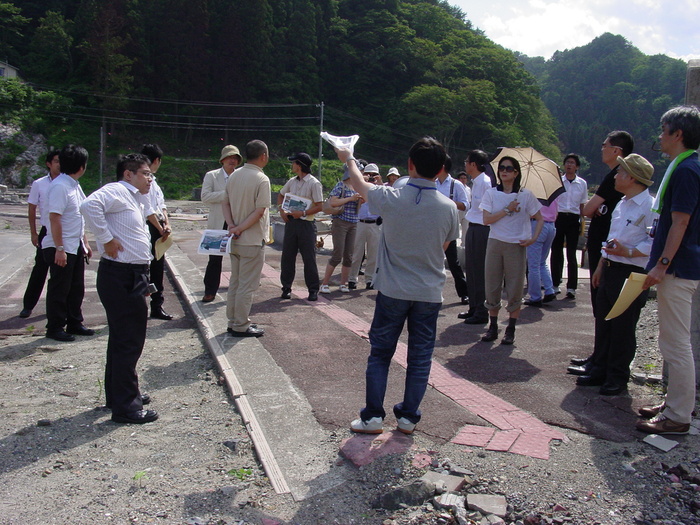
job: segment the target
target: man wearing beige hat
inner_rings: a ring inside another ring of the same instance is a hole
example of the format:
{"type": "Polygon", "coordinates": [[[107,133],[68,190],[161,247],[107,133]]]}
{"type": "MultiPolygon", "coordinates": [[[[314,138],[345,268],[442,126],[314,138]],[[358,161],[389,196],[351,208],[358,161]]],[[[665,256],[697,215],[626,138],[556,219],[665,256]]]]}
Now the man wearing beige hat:
{"type": "MultiPolygon", "coordinates": [[[[201,200],[210,206],[208,218],[207,228],[217,230],[228,229],[224,216],[221,204],[226,202],[225,189],[228,178],[241,163],[242,158],[237,147],[232,145],[227,145],[222,149],[219,162],[223,164],[221,168],[207,172],[204,177],[201,194],[201,200]]],[[[214,300],[219,287],[223,256],[210,255],[204,278],[205,291],[202,302],[210,302],[214,300]]]]}
{"type": "Polygon", "coordinates": [[[636,154],[631,154],[624,158],[616,157],[619,167],[615,177],[615,189],[624,195],[613,211],[608,239],[602,247],[601,258],[592,276],[591,285],[598,289],[596,296],[595,345],[597,349],[588,375],[580,376],[577,380],[578,386],[600,386],[600,395],[618,395],[626,391],[630,373],[630,366],[636,351],[636,325],[649,292],[645,290],[628,308],[623,314],[610,320],[604,320],[618,298],[626,280],[632,272],[645,274],[652,243],[649,233],[656,214],[651,211],[653,200],[648,190],[652,183],[653,167],[646,159],[636,154]]]}

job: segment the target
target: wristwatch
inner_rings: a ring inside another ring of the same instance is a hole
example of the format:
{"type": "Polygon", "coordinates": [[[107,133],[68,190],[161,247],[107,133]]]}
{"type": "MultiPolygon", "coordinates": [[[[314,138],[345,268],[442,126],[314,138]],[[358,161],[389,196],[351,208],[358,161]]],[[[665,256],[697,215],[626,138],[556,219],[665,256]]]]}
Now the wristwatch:
{"type": "Polygon", "coordinates": [[[64,246],[60,245],[62,246],[57,246],[56,249],[58,251],[65,251],[64,248],[64,246]]]}
{"type": "Polygon", "coordinates": [[[302,214],[303,217],[306,217],[307,215],[306,211],[304,210],[302,214]]]}
{"type": "Polygon", "coordinates": [[[671,261],[666,257],[661,257],[658,262],[663,265],[666,266],[668,266],[669,265],[671,261]]]}

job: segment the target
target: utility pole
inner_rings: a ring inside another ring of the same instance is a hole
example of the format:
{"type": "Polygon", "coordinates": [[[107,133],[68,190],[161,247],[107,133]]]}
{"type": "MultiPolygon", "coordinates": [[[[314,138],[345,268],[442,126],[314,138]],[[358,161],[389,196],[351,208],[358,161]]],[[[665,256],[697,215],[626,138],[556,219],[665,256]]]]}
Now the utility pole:
{"type": "Polygon", "coordinates": [[[320,104],[320,124],[319,136],[318,159],[318,177],[319,181],[321,180],[322,166],[322,152],[323,140],[320,135],[320,133],[324,131],[324,103],[323,100],[320,104]]]}

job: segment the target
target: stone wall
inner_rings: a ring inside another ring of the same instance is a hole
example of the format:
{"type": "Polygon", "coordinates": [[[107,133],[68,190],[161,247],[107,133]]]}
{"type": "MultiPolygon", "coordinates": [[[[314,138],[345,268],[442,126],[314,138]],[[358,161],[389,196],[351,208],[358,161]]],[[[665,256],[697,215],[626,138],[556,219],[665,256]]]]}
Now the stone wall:
{"type": "Polygon", "coordinates": [[[21,132],[18,128],[0,124],[0,159],[5,159],[12,151],[8,144],[13,143],[19,145],[24,151],[15,157],[13,163],[9,166],[0,166],[0,183],[11,188],[30,186],[33,180],[46,174],[44,158],[47,152],[46,138],[41,135],[33,135],[21,132]]]}

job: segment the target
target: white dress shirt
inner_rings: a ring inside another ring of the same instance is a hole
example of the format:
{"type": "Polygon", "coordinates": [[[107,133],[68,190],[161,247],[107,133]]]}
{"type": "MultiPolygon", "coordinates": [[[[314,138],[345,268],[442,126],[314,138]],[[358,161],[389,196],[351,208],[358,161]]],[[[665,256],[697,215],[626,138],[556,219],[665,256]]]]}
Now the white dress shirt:
{"type": "Polygon", "coordinates": [[[48,228],[49,217],[49,213],[47,210],[49,185],[50,185],[52,181],[51,177],[48,173],[47,175],[36,180],[32,183],[27,201],[30,204],[37,206],[39,213],[39,221],[42,226],[48,228]]]}
{"type": "MultiPolygon", "coordinates": [[[[78,181],[66,174],[62,173],[49,185],[47,212],[61,214],[62,240],[65,252],[75,255],[82,243],[84,232],[84,221],[79,208],[85,197],[84,193],[78,181]]],[[[52,234],[50,219],[47,223],[47,234],[42,243],[42,248],[56,247],[52,234]]]]}
{"type": "Polygon", "coordinates": [[[581,204],[585,204],[588,200],[587,182],[582,178],[576,175],[574,179],[570,182],[565,175],[561,177],[563,185],[566,191],[559,196],[558,207],[559,213],[569,213],[581,215],[581,204]]]}
{"type": "Polygon", "coordinates": [[[151,251],[150,236],[147,225],[144,204],[138,199],[139,190],[124,180],[107,184],[87,197],[81,206],[81,210],[96,238],[98,249],[104,258],[124,263],[137,264],[148,264],[152,258],[151,251]],[[105,254],[103,245],[116,238],[124,249],[118,252],[117,257],[113,258],[105,254]]]}
{"type": "Polygon", "coordinates": [[[624,247],[633,248],[646,255],[645,257],[625,257],[608,254],[603,251],[602,256],[616,262],[637,266],[645,268],[648,263],[653,240],[647,233],[658,215],[650,210],[654,200],[646,188],[643,192],[630,199],[623,197],[613,211],[608,239],[617,239],[624,247]]]}
{"type": "Polygon", "coordinates": [[[471,190],[471,205],[467,213],[466,218],[469,222],[483,225],[483,211],[480,206],[484,195],[492,187],[491,180],[485,173],[481,173],[473,180],[473,184],[471,190]]]}

